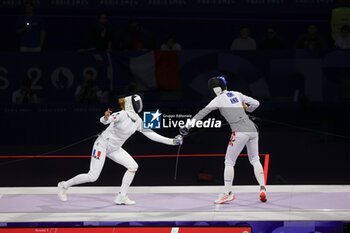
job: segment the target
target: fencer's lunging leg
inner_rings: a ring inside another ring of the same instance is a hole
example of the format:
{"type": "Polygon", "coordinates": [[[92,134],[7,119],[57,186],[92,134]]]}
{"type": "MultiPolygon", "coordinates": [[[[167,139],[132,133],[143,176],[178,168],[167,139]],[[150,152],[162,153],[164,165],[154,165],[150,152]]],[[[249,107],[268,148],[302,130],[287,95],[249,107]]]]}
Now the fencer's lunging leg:
{"type": "Polygon", "coordinates": [[[69,187],[80,184],[91,182],[95,182],[98,178],[98,176],[91,171],[88,171],[90,172],[84,174],[80,174],[76,176],[65,182],[64,183],[64,188],[68,189],[69,187]]]}
{"type": "Polygon", "coordinates": [[[92,155],[90,163],[90,168],[89,172],[85,174],[81,174],[74,177],[67,181],[62,181],[58,183],[58,196],[61,201],[67,201],[67,197],[66,192],[68,188],[72,186],[89,182],[93,182],[97,180],[102,170],[105,160],[106,154],[106,150],[104,146],[101,146],[101,142],[100,140],[96,140],[96,141],[93,148],[92,155]]]}
{"type": "Polygon", "coordinates": [[[96,147],[96,142],[93,148],[91,160],[90,165],[90,169],[88,173],[78,175],[65,182],[64,183],[64,188],[68,188],[74,185],[76,185],[91,182],[95,182],[98,178],[102,170],[105,160],[106,156],[106,152],[105,148],[97,146],[96,147]]]}

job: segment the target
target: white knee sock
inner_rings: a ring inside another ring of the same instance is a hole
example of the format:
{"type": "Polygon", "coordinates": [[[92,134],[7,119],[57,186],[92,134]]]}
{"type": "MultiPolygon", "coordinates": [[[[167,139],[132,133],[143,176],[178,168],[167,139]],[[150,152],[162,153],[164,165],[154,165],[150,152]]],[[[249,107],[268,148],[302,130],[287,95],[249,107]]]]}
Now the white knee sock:
{"type": "Polygon", "coordinates": [[[120,190],[121,195],[126,195],[127,191],[129,187],[132,182],[135,175],[135,173],[133,172],[126,171],[124,175],[122,180],[122,184],[120,190]]]}
{"type": "Polygon", "coordinates": [[[263,167],[262,166],[260,162],[256,162],[253,164],[255,176],[260,186],[265,186],[264,175],[263,167]]]}
{"type": "Polygon", "coordinates": [[[88,174],[81,174],[79,175],[78,175],[65,182],[64,183],[64,187],[67,188],[71,187],[71,186],[80,184],[89,182],[88,174]]]}
{"type": "Polygon", "coordinates": [[[227,194],[232,191],[232,184],[234,176],[234,168],[233,166],[225,165],[224,173],[224,177],[225,193],[227,194]]]}
{"type": "Polygon", "coordinates": [[[78,175],[65,182],[64,183],[64,188],[68,189],[69,187],[80,184],[91,182],[93,182],[97,180],[97,177],[93,176],[89,171],[89,173],[83,174],[78,175]]]}

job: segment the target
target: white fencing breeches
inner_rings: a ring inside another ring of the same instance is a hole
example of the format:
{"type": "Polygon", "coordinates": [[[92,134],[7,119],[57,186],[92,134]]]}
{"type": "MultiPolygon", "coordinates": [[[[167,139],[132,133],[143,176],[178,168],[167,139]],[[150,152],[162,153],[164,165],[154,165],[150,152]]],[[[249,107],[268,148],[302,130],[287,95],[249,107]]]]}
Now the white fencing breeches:
{"type": "Polygon", "coordinates": [[[244,147],[246,145],[247,149],[249,160],[252,165],[258,161],[259,161],[258,144],[258,133],[256,132],[236,132],[238,133],[233,132],[230,139],[229,144],[227,148],[225,160],[225,164],[230,166],[234,166],[239,155],[244,147]]]}
{"type": "Polygon", "coordinates": [[[263,168],[260,162],[259,154],[258,149],[258,132],[239,132],[237,133],[233,132],[230,139],[229,144],[227,148],[225,160],[225,171],[224,175],[226,192],[231,191],[232,185],[232,180],[234,176],[233,169],[228,176],[227,171],[231,171],[230,167],[234,167],[237,159],[243,148],[246,146],[249,160],[251,164],[254,168],[254,173],[257,180],[260,186],[266,185],[265,184],[263,168]]]}
{"type": "Polygon", "coordinates": [[[136,171],[138,167],[137,163],[135,161],[123,148],[119,148],[119,149],[108,154],[107,148],[108,144],[105,140],[99,138],[95,141],[92,152],[90,165],[90,169],[88,173],[78,175],[69,180],[65,182],[65,188],[68,188],[72,186],[89,182],[93,182],[97,180],[103,168],[106,157],[107,156],[115,162],[125,167],[130,171],[136,171]]]}

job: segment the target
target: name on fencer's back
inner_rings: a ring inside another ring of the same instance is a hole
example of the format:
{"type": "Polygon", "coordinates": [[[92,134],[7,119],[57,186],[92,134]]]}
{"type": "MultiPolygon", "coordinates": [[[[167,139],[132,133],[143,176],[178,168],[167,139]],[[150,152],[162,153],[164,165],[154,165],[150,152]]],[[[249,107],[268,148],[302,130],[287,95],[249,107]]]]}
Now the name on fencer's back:
{"type": "Polygon", "coordinates": [[[219,120],[215,120],[215,118],[208,118],[207,120],[203,121],[199,120],[197,121],[193,119],[181,120],[172,120],[171,118],[167,119],[163,118],[163,126],[164,128],[168,128],[175,127],[173,128],[181,127],[186,127],[190,126],[191,128],[195,127],[200,128],[220,128],[222,124],[223,123],[219,120]]]}

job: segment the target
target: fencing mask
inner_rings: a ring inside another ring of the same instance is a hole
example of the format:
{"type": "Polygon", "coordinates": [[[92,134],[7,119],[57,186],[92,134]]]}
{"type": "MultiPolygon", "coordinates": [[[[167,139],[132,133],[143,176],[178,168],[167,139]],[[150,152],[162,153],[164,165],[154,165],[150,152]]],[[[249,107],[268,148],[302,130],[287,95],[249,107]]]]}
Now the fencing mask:
{"type": "Polygon", "coordinates": [[[140,113],[142,111],[143,107],[143,103],[141,98],[139,95],[135,94],[135,95],[125,97],[125,110],[130,118],[135,121],[136,121],[139,112],[140,113]]]}
{"type": "Polygon", "coordinates": [[[210,78],[208,81],[208,87],[210,94],[214,97],[215,97],[220,94],[225,90],[227,90],[227,84],[226,80],[224,76],[217,76],[210,78]]]}

